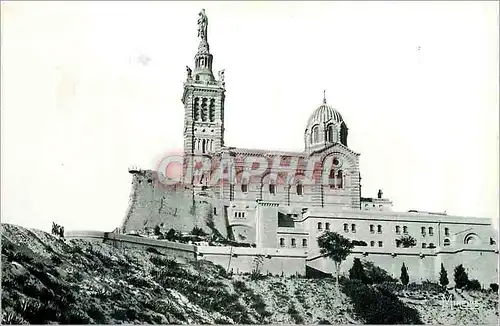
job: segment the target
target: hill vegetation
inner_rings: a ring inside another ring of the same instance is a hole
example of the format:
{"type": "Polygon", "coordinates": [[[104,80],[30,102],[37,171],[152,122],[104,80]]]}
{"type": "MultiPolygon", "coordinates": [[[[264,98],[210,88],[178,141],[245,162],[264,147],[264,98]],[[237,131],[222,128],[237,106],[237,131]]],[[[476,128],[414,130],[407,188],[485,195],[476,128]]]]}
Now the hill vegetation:
{"type": "Polygon", "coordinates": [[[436,284],[403,286],[372,264],[364,262],[362,273],[359,265],[353,275],[364,275],[365,282],[340,278],[341,292],[337,295],[333,278],[311,279],[292,277],[241,275],[228,275],[223,268],[206,261],[173,260],[154,251],[120,250],[103,243],[64,239],[38,230],[31,230],[12,225],[2,224],[2,324],[44,324],[48,323],[95,324],[139,323],[162,324],[302,324],[397,323],[461,324],[496,323],[498,318],[497,305],[498,295],[492,291],[459,290],[450,294],[456,296],[466,296],[479,302],[478,310],[472,311],[463,309],[442,311],[438,298],[444,289],[436,284]]]}

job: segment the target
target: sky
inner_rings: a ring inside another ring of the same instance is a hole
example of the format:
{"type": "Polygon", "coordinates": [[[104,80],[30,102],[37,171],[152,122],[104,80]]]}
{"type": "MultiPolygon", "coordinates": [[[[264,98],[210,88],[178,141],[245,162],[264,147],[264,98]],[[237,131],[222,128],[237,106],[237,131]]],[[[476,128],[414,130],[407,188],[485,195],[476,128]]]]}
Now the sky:
{"type": "Polygon", "coordinates": [[[394,211],[417,209],[466,216],[489,217],[498,225],[499,207],[499,130],[498,1],[423,2],[133,2],[2,2],[1,149],[1,221],[49,231],[52,221],[65,225],[66,231],[79,229],[111,231],[121,223],[127,209],[132,179],[127,167],[154,168],[165,153],[182,148],[184,110],[181,101],[187,65],[193,67],[198,44],[196,23],[199,11],[204,8],[209,19],[208,38],[214,59],[214,71],[225,69],[226,93],[225,116],[225,143],[229,146],[297,151],[304,150],[303,136],[308,117],[321,103],[325,89],[328,102],[341,113],[349,128],[349,147],[360,154],[363,197],[375,197],[379,188],[394,202],[394,211]]]}

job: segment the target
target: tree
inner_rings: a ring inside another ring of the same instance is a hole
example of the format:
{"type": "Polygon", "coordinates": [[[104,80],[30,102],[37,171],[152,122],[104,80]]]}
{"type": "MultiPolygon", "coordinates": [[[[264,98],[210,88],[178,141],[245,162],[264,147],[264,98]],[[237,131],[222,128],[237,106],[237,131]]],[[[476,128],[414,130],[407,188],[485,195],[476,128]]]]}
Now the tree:
{"type": "Polygon", "coordinates": [[[350,240],[337,233],[328,231],[318,237],[317,241],[320,249],[320,253],[325,256],[333,260],[335,265],[336,277],[336,282],[337,292],[339,289],[339,273],[341,264],[349,255],[354,246],[350,240]]]}
{"type": "Polygon", "coordinates": [[[461,263],[460,265],[456,266],[454,270],[454,275],[455,287],[459,289],[463,288],[463,287],[467,286],[468,282],[469,282],[467,273],[466,273],[465,269],[461,263]]]}
{"type": "Polygon", "coordinates": [[[403,285],[408,285],[409,281],[409,276],[407,272],[407,269],[404,263],[403,264],[401,270],[401,274],[400,279],[403,285]]]}
{"type": "Polygon", "coordinates": [[[407,236],[402,236],[398,239],[396,239],[396,243],[398,247],[399,246],[401,245],[405,248],[408,248],[416,246],[416,239],[409,235],[405,235],[407,236]]]}
{"type": "Polygon", "coordinates": [[[439,277],[441,286],[446,287],[449,283],[448,276],[447,278],[447,273],[446,269],[445,269],[443,264],[441,264],[440,279],[439,277]]]}
{"type": "Polygon", "coordinates": [[[368,280],[362,264],[360,259],[355,257],[352,268],[349,271],[349,279],[354,280],[352,279],[357,279],[366,284],[368,280]]]}

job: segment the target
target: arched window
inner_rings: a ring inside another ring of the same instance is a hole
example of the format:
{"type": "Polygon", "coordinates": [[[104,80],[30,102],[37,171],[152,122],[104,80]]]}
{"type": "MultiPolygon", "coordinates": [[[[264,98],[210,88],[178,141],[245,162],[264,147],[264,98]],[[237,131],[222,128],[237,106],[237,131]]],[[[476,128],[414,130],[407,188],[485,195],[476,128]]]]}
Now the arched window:
{"type": "Polygon", "coordinates": [[[329,124],[331,125],[328,125],[327,130],[327,141],[330,142],[334,142],[334,129],[333,124],[329,124]]]}
{"type": "Polygon", "coordinates": [[[280,238],[280,247],[284,247],[285,245],[285,239],[284,238],[280,238]]]}
{"type": "Polygon", "coordinates": [[[213,210],[213,214],[216,215],[217,215],[216,207],[214,207],[213,210]]]}
{"type": "Polygon", "coordinates": [[[247,193],[248,191],[248,184],[246,179],[243,179],[242,182],[241,186],[241,190],[243,193],[247,193]]]}
{"type": "Polygon", "coordinates": [[[375,232],[374,229],[374,225],[370,225],[370,233],[374,233],[375,232]]]}
{"type": "Polygon", "coordinates": [[[205,153],[206,145],[206,141],[204,138],[202,141],[202,152],[205,153]]]}
{"type": "Polygon", "coordinates": [[[270,183],[269,186],[269,193],[271,194],[275,194],[276,190],[275,188],[275,184],[274,183],[270,183]]]}
{"type": "Polygon", "coordinates": [[[311,143],[314,144],[318,143],[319,141],[319,126],[317,125],[312,128],[311,137],[311,143]]]}
{"type": "Polygon", "coordinates": [[[318,230],[322,230],[322,223],[320,222],[318,222],[317,226],[318,230]]]}
{"type": "Polygon", "coordinates": [[[444,242],[444,246],[450,246],[450,244],[451,244],[449,239],[445,239],[444,242]]]}
{"type": "Polygon", "coordinates": [[[396,226],[395,229],[396,233],[399,234],[400,234],[400,226],[396,226]]]}
{"type": "Polygon", "coordinates": [[[347,146],[347,139],[348,131],[347,127],[344,122],[341,124],[340,133],[340,140],[343,145],[347,146]]]}
{"type": "Polygon", "coordinates": [[[337,188],[343,188],[343,171],[341,170],[339,170],[337,174],[337,183],[336,181],[337,188]]]}
{"type": "Polygon", "coordinates": [[[303,194],[303,188],[302,184],[298,183],[296,186],[296,189],[297,195],[302,196],[303,194]]]}
{"type": "Polygon", "coordinates": [[[421,227],[421,234],[424,235],[426,234],[426,230],[425,227],[421,227]]]}
{"type": "Polygon", "coordinates": [[[330,189],[334,189],[336,186],[335,170],[331,168],[329,176],[329,181],[330,189]]]}

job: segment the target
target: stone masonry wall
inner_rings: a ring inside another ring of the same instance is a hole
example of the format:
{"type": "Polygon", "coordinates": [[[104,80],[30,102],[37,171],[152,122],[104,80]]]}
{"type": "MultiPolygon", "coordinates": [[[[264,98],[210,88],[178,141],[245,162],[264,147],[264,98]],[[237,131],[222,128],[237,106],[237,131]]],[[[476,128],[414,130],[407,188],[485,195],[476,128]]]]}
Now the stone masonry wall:
{"type": "Polygon", "coordinates": [[[196,226],[201,228],[208,232],[210,231],[209,225],[211,220],[217,230],[225,237],[227,233],[226,218],[220,210],[214,209],[217,205],[215,200],[210,193],[196,194],[194,190],[181,185],[175,186],[166,186],[158,181],[157,173],[154,171],[135,171],[130,173],[133,175],[132,186],[127,213],[119,229],[123,233],[127,233],[133,230],[142,230],[145,228],[154,228],[157,224],[163,229],[167,230],[171,228],[183,232],[189,232],[196,226]]]}

